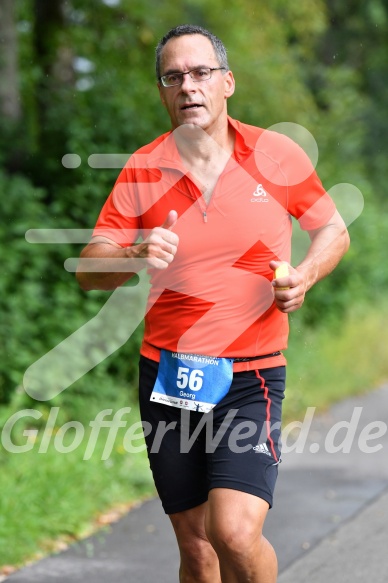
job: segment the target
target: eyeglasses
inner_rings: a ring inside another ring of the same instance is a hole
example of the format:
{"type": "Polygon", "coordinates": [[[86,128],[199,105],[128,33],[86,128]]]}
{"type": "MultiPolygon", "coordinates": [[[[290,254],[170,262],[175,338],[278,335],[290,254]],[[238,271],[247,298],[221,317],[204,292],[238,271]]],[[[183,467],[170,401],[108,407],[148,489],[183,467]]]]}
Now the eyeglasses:
{"type": "Polygon", "coordinates": [[[211,78],[213,71],[220,70],[225,70],[225,67],[211,68],[205,68],[204,67],[195,69],[182,73],[171,73],[161,76],[159,79],[164,87],[168,87],[177,86],[182,84],[184,75],[190,74],[191,79],[195,82],[199,82],[207,80],[211,78]]]}

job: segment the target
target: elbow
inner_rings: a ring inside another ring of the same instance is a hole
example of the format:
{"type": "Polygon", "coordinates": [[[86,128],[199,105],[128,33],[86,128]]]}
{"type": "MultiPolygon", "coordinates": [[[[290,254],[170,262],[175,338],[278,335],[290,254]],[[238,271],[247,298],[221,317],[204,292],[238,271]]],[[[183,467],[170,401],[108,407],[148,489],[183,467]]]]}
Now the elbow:
{"type": "Polygon", "coordinates": [[[93,278],[93,274],[84,270],[82,267],[82,261],[79,261],[77,268],[75,272],[75,276],[79,286],[82,290],[86,292],[91,291],[97,288],[92,284],[94,283],[93,278]]]}
{"type": "Polygon", "coordinates": [[[119,286],[113,282],[105,278],[101,278],[101,273],[96,274],[78,271],[76,273],[76,279],[80,288],[85,292],[94,291],[113,291],[119,286]]]}
{"type": "Polygon", "coordinates": [[[346,228],[343,237],[344,241],[343,246],[344,244],[344,250],[343,254],[345,255],[349,249],[350,247],[350,237],[349,233],[347,229],[346,228]]]}
{"type": "Polygon", "coordinates": [[[81,252],[77,267],[75,271],[75,276],[79,286],[82,290],[86,292],[91,291],[96,288],[93,285],[93,274],[86,270],[87,265],[88,253],[88,245],[81,252]],[[83,259],[86,259],[86,263],[83,263],[83,259]]]}
{"type": "Polygon", "coordinates": [[[75,275],[79,286],[83,291],[87,292],[92,290],[93,288],[87,278],[86,278],[84,273],[77,271],[75,275]]]}

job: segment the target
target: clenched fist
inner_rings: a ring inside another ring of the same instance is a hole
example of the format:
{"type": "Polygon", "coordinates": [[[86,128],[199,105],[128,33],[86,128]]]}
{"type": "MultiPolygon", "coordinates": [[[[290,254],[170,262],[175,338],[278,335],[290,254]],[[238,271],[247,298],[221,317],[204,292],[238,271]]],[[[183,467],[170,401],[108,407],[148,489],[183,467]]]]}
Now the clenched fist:
{"type": "Polygon", "coordinates": [[[173,260],[177,251],[179,240],[178,235],[171,230],[177,222],[178,216],[176,210],[171,210],[168,214],[163,224],[159,227],[155,227],[143,242],[128,249],[128,255],[133,258],[144,259],[147,268],[166,269],[173,260]]]}

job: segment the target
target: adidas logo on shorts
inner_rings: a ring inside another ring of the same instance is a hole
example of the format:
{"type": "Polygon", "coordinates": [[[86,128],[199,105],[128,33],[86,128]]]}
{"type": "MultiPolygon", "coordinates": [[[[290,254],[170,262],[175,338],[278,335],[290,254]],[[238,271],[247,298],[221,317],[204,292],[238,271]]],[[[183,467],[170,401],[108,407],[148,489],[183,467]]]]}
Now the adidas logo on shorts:
{"type": "Polygon", "coordinates": [[[271,456],[271,454],[266,444],[267,443],[262,443],[253,447],[253,450],[257,453],[262,453],[266,455],[271,456]]]}

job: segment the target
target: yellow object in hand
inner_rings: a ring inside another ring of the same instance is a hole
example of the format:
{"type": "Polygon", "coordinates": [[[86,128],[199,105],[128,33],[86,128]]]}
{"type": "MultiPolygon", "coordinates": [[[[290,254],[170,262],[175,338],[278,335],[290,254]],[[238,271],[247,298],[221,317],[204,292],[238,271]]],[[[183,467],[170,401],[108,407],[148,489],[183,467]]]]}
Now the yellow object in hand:
{"type": "MultiPolygon", "coordinates": [[[[275,271],[275,279],[276,279],[288,276],[289,274],[288,264],[286,263],[282,263],[275,271]]],[[[276,287],[276,290],[287,290],[290,288],[288,287],[276,287]]]]}

